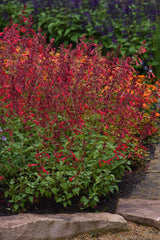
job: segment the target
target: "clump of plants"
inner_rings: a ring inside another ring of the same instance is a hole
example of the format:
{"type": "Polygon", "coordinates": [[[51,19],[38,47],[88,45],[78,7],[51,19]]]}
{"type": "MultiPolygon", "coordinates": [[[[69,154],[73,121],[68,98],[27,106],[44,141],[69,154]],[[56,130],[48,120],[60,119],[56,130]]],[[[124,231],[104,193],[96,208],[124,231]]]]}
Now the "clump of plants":
{"type": "MultiPolygon", "coordinates": [[[[2,193],[1,198],[5,198],[10,205],[8,209],[14,212],[27,211],[28,205],[33,205],[43,197],[54,200],[66,207],[71,205],[76,197],[80,208],[95,207],[98,203],[100,197],[118,189],[117,185],[126,171],[132,168],[131,161],[142,158],[145,148],[142,142],[148,137],[157,134],[156,120],[158,116],[157,110],[151,108],[152,104],[156,102],[158,97],[158,89],[154,84],[154,88],[147,84],[147,77],[139,77],[132,66],[134,60],[128,57],[119,59],[116,53],[108,52],[106,56],[102,56],[99,46],[92,42],[86,42],[82,38],[73,50],[71,44],[66,47],[62,45],[58,53],[53,47],[53,40],[48,45],[45,38],[40,31],[36,33],[32,28],[32,21],[22,16],[22,24],[12,24],[4,29],[0,34],[0,76],[0,83],[1,87],[0,94],[0,133],[2,137],[0,153],[0,188],[2,193]]],[[[143,45],[139,52],[145,51],[143,45]]],[[[137,64],[139,60],[135,57],[137,64]]]]}

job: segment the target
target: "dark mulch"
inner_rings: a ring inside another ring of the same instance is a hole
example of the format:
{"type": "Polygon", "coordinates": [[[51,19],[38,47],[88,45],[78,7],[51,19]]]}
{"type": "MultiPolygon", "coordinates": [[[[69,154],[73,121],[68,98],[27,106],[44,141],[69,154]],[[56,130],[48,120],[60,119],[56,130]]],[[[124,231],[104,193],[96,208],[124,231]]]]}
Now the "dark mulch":
{"type": "MultiPolygon", "coordinates": [[[[81,210],[78,206],[78,202],[75,198],[75,200],[71,208],[63,208],[60,204],[56,204],[54,200],[50,200],[42,199],[38,205],[33,207],[28,207],[27,211],[28,213],[45,214],[66,213],[87,212],[93,212],[97,211],[102,212],[106,212],[115,213],[116,208],[117,204],[119,198],[127,198],[129,197],[136,186],[138,184],[143,180],[144,180],[146,176],[145,169],[143,171],[139,172],[129,173],[125,175],[122,179],[121,183],[118,184],[119,188],[119,192],[115,192],[114,194],[110,194],[109,196],[103,197],[100,200],[100,202],[96,209],[91,209],[81,210]]],[[[12,215],[11,214],[11,212],[7,211],[6,208],[6,204],[5,202],[1,203],[0,201],[0,216],[12,215]]],[[[152,145],[149,146],[150,154],[149,159],[153,159],[154,155],[155,147],[152,145]]],[[[148,161],[147,159],[146,164],[147,164],[149,160],[148,161]]]]}

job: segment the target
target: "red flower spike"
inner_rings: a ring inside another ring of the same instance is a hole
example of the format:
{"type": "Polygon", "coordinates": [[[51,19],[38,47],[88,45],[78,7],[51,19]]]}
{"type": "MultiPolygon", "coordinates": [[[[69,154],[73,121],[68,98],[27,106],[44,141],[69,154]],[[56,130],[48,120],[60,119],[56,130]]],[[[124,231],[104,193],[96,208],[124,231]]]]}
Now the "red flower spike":
{"type": "Polygon", "coordinates": [[[4,177],[0,176],[0,181],[4,179],[4,177]]]}
{"type": "Polygon", "coordinates": [[[48,176],[49,172],[41,165],[40,165],[42,169],[42,171],[46,173],[48,176]]]}
{"type": "Polygon", "coordinates": [[[28,164],[28,167],[37,166],[39,164],[28,164]]]}
{"type": "Polygon", "coordinates": [[[47,152],[46,154],[46,157],[49,158],[50,158],[50,156],[47,152]]]}
{"type": "Polygon", "coordinates": [[[72,182],[72,181],[75,177],[75,175],[70,178],[69,179],[70,182],[72,182]]]}

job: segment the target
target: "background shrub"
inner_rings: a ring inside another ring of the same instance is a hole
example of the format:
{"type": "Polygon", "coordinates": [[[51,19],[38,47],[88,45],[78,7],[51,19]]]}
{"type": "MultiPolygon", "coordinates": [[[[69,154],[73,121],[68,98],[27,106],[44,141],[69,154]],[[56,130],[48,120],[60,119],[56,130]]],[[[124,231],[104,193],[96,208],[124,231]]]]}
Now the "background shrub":
{"type": "Polygon", "coordinates": [[[128,56],[134,54],[140,47],[143,41],[146,40],[146,46],[148,53],[144,55],[144,57],[148,63],[154,66],[153,70],[158,69],[159,63],[158,54],[159,50],[158,43],[159,41],[156,32],[158,32],[159,24],[158,18],[160,11],[160,5],[158,1],[152,1],[144,0],[142,1],[138,0],[134,1],[130,0],[120,1],[115,0],[111,1],[97,0],[93,1],[87,0],[80,0],[76,1],[72,0],[55,1],[43,1],[39,0],[29,1],[22,0],[16,1],[12,1],[2,0],[2,4],[0,5],[1,19],[1,31],[5,27],[11,16],[15,22],[18,22],[18,17],[23,8],[23,4],[27,4],[25,10],[28,17],[31,13],[34,20],[34,30],[38,30],[39,26],[46,35],[48,39],[48,43],[53,37],[55,40],[54,45],[57,49],[64,42],[66,46],[71,42],[75,48],[76,43],[83,34],[86,36],[86,40],[93,37],[95,43],[101,43],[103,47],[103,52],[105,55],[107,51],[113,49],[117,49],[117,46],[121,45],[121,55],[127,54],[128,56]]]}

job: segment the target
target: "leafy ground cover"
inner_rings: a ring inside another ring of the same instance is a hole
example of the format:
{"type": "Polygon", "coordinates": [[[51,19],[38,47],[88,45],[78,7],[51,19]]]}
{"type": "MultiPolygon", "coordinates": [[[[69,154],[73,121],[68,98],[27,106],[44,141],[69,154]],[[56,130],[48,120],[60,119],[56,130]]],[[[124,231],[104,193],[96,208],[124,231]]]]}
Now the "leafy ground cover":
{"type": "Polygon", "coordinates": [[[57,53],[53,47],[53,40],[48,45],[40,30],[37,34],[32,28],[32,21],[22,16],[22,24],[12,24],[4,29],[0,36],[0,58],[1,62],[0,71],[0,100],[0,132],[1,136],[0,163],[0,179],[1,199],[8,202],[8,210],[13,212],[26,211],[28,205],[35,206],[42,198],[53,199],[57,203],[65,207],[72,206],[73,200],[77,199],[78,207],[84,209],[90,207],[95,209],[101,196],[118,190],[118,184],[125,173],[144,164],[142,157],[146,150],[145,143],[149,139],[158,136],[157,121],[159,114],[155,108],[159,92],[159,82],[152,84],[154,75],[140,76],[132,66],[142,61],[138,56],[146,51],[142,45],[137,56],[119,58],[117,52],[108,52],[105,57],[101,54],[100,47],[92,42],[86,42],[82,38],[73,50],[71,45],[66,47],[62,45],[57,53]]]}

